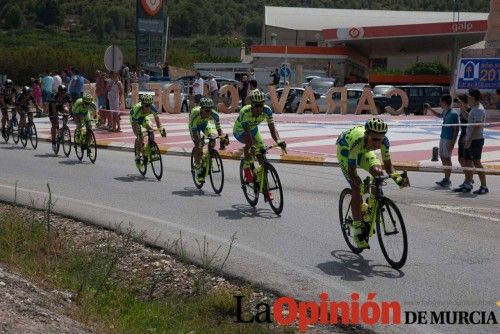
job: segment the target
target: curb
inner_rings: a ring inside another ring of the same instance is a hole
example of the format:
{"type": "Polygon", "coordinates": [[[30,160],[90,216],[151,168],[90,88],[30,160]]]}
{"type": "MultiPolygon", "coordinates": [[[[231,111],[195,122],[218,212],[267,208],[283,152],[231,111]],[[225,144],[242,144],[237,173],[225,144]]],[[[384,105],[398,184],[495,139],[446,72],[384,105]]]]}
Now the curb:
{"type": "MultiPolygon", "coordinates": [[[[268,160],[274,163],[278,163],[302,165],[320,166],[329,167],[340,167],[335,158],[327,158],[319,156],[311,156],[292,154],[288,154],[285,156],[267,154],[268,160]]],[[[443,167],[438,165],[409,161],[394,161],[393,164],[396,170],[402,170],[420,172],[428,172],[430,173],[443,172],[443,167]]],[[[97,141],[98,148],[126,152],[134,152],[133,144],[116,143],[105,141],[97,141]]],[[[162,154],[166,155],[190,157],[191,151],[182,148],[168,147],[168,145],[162,144],[159,147],[162,154]]],[[[241,156],[241,151],[219,151],[222,159],[233,160],[240,160],[241,156]]],[[[500,165],[482,165],[485,170],[485,175],[490,175],[495,176],[500,175],[500,165]]],[[[461,167],[452,166],[452,173],[457,174],[463,174],[461,167]]],[[[39,140],[47,142],[52,141],[48,138],[39,137],[39,140]]]]}

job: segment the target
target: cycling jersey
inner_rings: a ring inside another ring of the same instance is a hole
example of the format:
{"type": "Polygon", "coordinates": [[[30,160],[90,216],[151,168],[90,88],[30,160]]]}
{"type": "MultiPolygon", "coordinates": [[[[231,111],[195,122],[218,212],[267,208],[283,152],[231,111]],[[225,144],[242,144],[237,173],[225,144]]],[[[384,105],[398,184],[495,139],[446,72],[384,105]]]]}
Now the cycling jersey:
{"type": "Polygon", "coordinates": [[[36,102],[32,94],[26,94],[20,93],[22,94],[18,94],[16,98],[15,105],[21,107],[22,110],[26,111],[29,107],[30,102],[32,102],[35,106],[36,104],[36,102]]]}
{"type": "Polygon", "coordinates": [[[70,95],[66,93],[62,94],[60,94],[57,92],[52,94],[48,102],[57,106],[55,107],[60,107],[67,103],[71,103],[71,99],[70,95]]]}
{"type": "MultiPolygon", "coordinates": [[[[362,126],[358,126],[344,132],[338,137],[337,141],[337,145],[341,147],[342,153],[342,157],[347,158],[348,162],[348,165],[355,165],[359,164],[360,156],[371,151],[365,147],[365,128],[362,126]]],[[[387,136],[385,136],[380,147],[382,155],[383,161],[390,160],[389,147],[390,145],[387,136]]]]}
{"type": "Polygon", "coordinates": [[[77,116],[83,116],[87,119],[91,119],[94,118],[91,113],[95,113],[95,112],[97,108],[95,104],[94,103],[88,104],[84,103],[82,98],[78,98],[72,107],[72,112],[77,116]]]}
{"type": "Polygon", "coordinates": [[[271,124],[274,122],[273,117],[272,109],[268,106],[264,104],[263,112],[259,116],[255,117],[252,114],[252,105],[247,105],[242,107],[239,113],[239,115],[235,122],[233,129],[233,133],[237,134],[241,134],[244,132],[244,128],[248,127],[251,132],[256,132],[260,123],[267,119],[267,124],[271,124]]]}
{"type": "Polygon", "coordinates": [[[143,109],[142,102],[139,102],[132,107],[130,113],[130,119],[131,123],[133,123],[144,124],[148,117],[154,115],[158,115],[158,111],[154,105],[151,105],[150,112],[144,112],[143,109]]]}
{"type": "Polygon", "coordinates": [[[15,99],[17,92],[16,88],[12,86],[4,86],[0,88],[0,96],[2,96],[6,104],[10,104],[15,101],[15,99]]]}
{"type": "Polygon", "coordinates": [[[207,127],[209,120],[211,119],[214,121],[216,129],[219,130],[221,129],[220,124],[220,118],[218,113],[213,109],[212,109],[208,118],[203,118],[201,115],[201,107],[199,106],[192,109],[189,118],[189,129],[191,133],[200,132],[204,132],[207,127]]]}

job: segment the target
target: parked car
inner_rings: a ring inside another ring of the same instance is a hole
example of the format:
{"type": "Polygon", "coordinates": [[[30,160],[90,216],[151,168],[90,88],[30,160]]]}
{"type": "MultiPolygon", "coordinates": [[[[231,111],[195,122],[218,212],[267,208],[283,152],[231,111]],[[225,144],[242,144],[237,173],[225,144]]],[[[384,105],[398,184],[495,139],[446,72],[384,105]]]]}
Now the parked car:
{"type": "MultiPolygon", "coordinates": [[[[364,91],[364,86],[353,86],[357,88],[347,88],[347,114],[354,114],[357,108],[360,99],[364,91]]],[[[377,95],[373,94],[373,98],[379,114],[385,113],[385,109],[384,109],[388,102],[388,100],[385,96],[381,95],[377,95]]],[[[335,99],[340,99],[340,94],[336,94],[332,97],[335,99]]]]}
{"type": "MultiPolygon", "coordinates": [[[[287,100],[285,103],[284,112],[287,113],[296,113],[305,90],[304,88],[300,87],[291,87],[287,100]]],[[[326,99],[324,95],[317,94],[315,93],[316,102],[318,106],[320,112],[326,112],[328,108],[326,103],[326,99]]],[[[283,92],[283,88],[279,88],[275,91],[280,99],[283,92]]],[[[271,100],[268,92],[266,95],[266,104],[271,105],[271,100]]],[[[306,108],[305,111],[309,111],[306,108]]]]}
{"type": "Polygon", "coordinates": [[[441,96],[443,95],[443,87],[434,85],[404,85],[400,86],[395,87],[401,89],[407,93],[409,101],[408,111],[413,113],[417,115],[424,115],[424,104],[429,103],[432,107],[436,107],[439,105],[441,96]]]}
{"type": "Polygon", "coordinates": [[[305,79],[306,81],[301,84],[302,88],[307,88],[305,87],[309,86],[311,80],[314,79],[321,78],[320,76],[312,75],[305,77],[305,79]]]}
{"type": "Polygon", "coordinates": [[[331,87],[335,87],[338,81],[336,78],[315,78],[310,81],[309,86],[311,86],[314,92],[320,95],[324,95],[331,87]]]}

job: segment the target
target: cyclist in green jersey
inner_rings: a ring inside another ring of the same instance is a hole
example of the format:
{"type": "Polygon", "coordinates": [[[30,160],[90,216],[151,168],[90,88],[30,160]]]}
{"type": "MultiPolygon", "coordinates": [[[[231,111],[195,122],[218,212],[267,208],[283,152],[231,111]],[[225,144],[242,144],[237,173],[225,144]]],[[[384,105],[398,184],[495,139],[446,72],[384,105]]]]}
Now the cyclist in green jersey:
{"type": "Polygon", "coordinates": [[[362,182],[357,173],[357,167],[359,166],[373,176],[380,176],[384,173],[380,162],[373,151],[380,149],[381,150],[384,167],[387,172],[400,187],[404,187],[409,185],[408,179],[403,179],[400,174],[395,172],[389,153],[389,141],[386,135],[388,128],[387,124],[382,120],[374,118],[367,121],[364,127],[360,125],[340,134],[337,140],[337,158],[342,171],[352,189],[352,202],[353,228],[354,240],[357,248],[369,248],[368,242],[361,235],[362,228],[361,213],[362,196],[361,191],[362,182]]]}
{"type": "MultiPolygon", "coordinates": [[[[215,136],[215,132],[220,137],[224,136],[220,126],[220,119],[219,115],[214,108],[215,108],[215,104],[211,98],[201,98],[199,106],[192,109],[189,116],[189,131],[194,144],[194,148],[195,172],[197,177],[200,182],[203,181],[204,177],[200,162],[202,154],[202,147],[203,143],[201,140],[200,132],[202,132],[208,137],[215,136]],[[215,124],[209,123],[211,119],[215,124]]],[[[228,140],[224,140],[224,146],[229,144],[228,140]]]]}
{"type": "MultiPolygon", "coordinates": [[[[141,97],[141,101],[136,104],[131,108],[130,115],[130,120],[133,131],[136,136],[135,145],[143,147],[143,143],[141,143],[140,135],[141,131],[141,127],[148,129],[152,129],[150,121],[150,117],[154,117],[157,127],[162,137],[166,137],[166,131],[162,126],[159,118],[159,114],[157,109],[153,104],[153,99],[152,95],[146,94],[141,97]]],[[[137,166],[140,167],[140,157],[136,154],[135,161],[137,166]]]]}
{"type": "Polygon", "coordinates": [[[77,99],[73,105],[72,110],[76,124],[76,129],[75,134],[81,134],[77,139],[75,136],[75,142],[80,143],[82,131],[81,130],[85,125],[85,123],[95,119],[96,117],[96,112],[97,108],[93,101],[92,95],[86,94],[81,98],[77,99]]]}
{"type": "Polygon", "coordinates": [[[255,151],[260,164],[262,163],[260,153],[259,155],[260,149],[265,147],[264,141],[258,129],[258,125],[265,120],[267,121],[272,138],[283,148],[286,148],[286,143],[280,139],[274,124],[272,109],[268,106],[264,104],[265,97],[264,93],[258,90],[251,92],[250,99],[251,104],[242,107],[236,120],[233,129],[233,135],[238,141],[245,144],[244,153],[244,174],[247,182],[252,183],[253,181],[253,174],[250,167],[253,165],[251,149],[255,151]]]}

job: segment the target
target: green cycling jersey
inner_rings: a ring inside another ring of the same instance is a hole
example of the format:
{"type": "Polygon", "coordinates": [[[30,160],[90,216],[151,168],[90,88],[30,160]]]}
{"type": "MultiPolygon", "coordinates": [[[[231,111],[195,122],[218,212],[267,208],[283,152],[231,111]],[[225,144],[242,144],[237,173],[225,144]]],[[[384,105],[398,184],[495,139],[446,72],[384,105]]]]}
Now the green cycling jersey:
{"type": "Polygon", "coordinates": [[[131,109],[130,114],[130,119],[132,123],[144,124],[144,123],[149,116],[153,115],[158,115],[158,110],[152,104],[149,112],[145,112],[143,108],[142,102],[138,102],[138,103],[134,105],[131,109]]]}
{"type": "Polygon", "coordinates": [[[78,98],[72,107],[72,112],[77,116],[84,116],[86,120],[89,120],[94,118],[97,107],[94,103],[86,104],[84,103],[82,98],[78,98]]]}
{"type": "MultiPolygon", "coordinates": [[[[347,165],[361,165],[363,156],[364,156],[372,151],[365,147],[365,135],[366,129],[362,126],[357,126],[340,134],[337,140],[337,144],[340,155],[337,159],[347,159],[347,165]]],[[[385,136],[380,147],[383,161],[391,160],[389,150],[390,145],[387,136],[385,136]]]]}
{"type": "Polygon", "coordinates": [[[198,132],[203,132],[207,128],[210,118],[214,123],[217,130],[221,130],[220,123],[220,117],[218,113],[213,109],[212,109],[208,118],[203,118],[201,115],[201,110],[203,109],[199,106],[192,109],[189,116],[189,129],[191,133],[198,132]]]}
{"type": "Polygon", "coordinates": [[[237,118],[233,127],[233,133],[240,134],[244,132],[246,126],[251,131],[257,128],[259,124],[266,120],[268,124],[274,123],[272,109],[268,106],[264,104],[263,111],[259,116],[255,117],[252,114],[252,105],[246,105],[240,110],[238,118],[237,118]]]}

